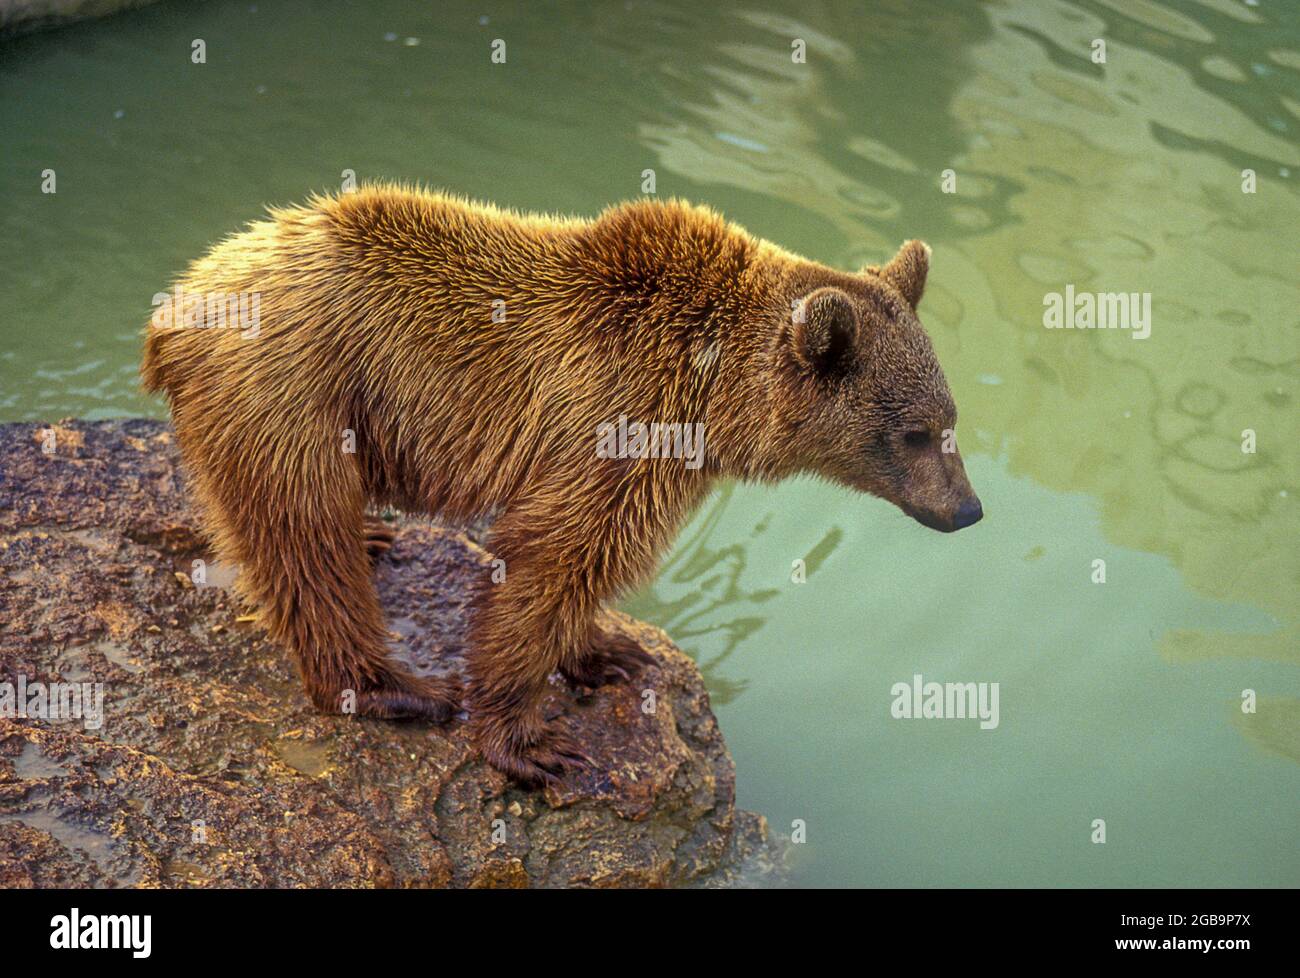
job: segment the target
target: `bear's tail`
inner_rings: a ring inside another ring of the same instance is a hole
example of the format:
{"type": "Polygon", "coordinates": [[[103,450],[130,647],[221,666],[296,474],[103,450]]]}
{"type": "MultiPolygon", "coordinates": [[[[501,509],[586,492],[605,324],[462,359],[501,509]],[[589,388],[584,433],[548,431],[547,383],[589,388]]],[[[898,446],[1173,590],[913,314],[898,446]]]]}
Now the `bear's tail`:
{"type": "Polygon", "coordinates": [[[144,389],[151,393],[164,393],[170,388],[165,368],[165,359],[163,353],[163,348],[167,332],[151,326],[147,327],[140,371],[144,389]]]}

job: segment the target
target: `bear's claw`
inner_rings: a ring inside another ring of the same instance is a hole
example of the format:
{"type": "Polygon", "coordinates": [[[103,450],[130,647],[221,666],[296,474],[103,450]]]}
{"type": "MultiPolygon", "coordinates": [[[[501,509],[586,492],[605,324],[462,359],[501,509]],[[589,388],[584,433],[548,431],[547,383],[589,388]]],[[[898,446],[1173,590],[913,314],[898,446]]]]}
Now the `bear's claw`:
{"type": "Polygon", "coordinates": [[[592,757],[579,747],[575,739],[560,724],[548,724],[534,743],[513,749],[491,746],[480,748],[484,761],[527,788],[548,787],[558,784],[566,773],[582,771],[597,765],[592,757]]]}
{"type": "Polygon", "coordinates": [[[424,681],[417,684],[415,689],[397,688],[384,688],[362,691],[356,695],[356,714],[381,719],[427,719],[439,724],[444,723],[460,710],[459,699],[447,685],[424,681]]]}
{"type": "Polygon", "coordinates": [[[391,549],[397,532],[381,519],[370,517],[365,520],[365,549],[372,562],[376,562],[391,549]]]}
{"type": "Polygon", "coordinates": [[[571,683],[577,686],[596,687],[617,682],[630,682],[645,668],[657,665],[656,659],[631,639],[617,634],[601,634],[595,639],[578,662],[561,666],[560,673],[571,683]]]}

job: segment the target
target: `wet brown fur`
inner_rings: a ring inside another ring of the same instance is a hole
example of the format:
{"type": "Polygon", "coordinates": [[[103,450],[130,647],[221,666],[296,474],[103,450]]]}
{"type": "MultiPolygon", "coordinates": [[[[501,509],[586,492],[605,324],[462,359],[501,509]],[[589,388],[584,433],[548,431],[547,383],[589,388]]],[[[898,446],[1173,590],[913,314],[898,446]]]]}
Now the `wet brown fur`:
{"type": "Polygon", "coordinates": [[[445,717],[457,707],[457,691],[445,682],[408,676],[390,661],[367,549],[366,506],[387,505],[458,521],[494,515],[489,549],[505,562],[506,580],[484,588],[472,622],[467,694],[476,741],[490,763],[528,783],[549,780],[586,757],[559,723],[543,721],[537,705],[551,672],[589,683],[631,674],[644,660],[592,630],[597,608],[648,577],[681,524],[719,476],[771,480],[809,471],[888,499],[940,528],[970,491],[958,456],[938,452],[940,431],[956,423],[952,399],[916,313],[928,265],[928,248],[910,241],[886,267],[845,274],[799,258],[696,206],[648,201],[622,204],[590,221],[523,215],[415,189],[378,185],[284,209],[217,245],[180,278],[186,293],[260,293],[259,336],[179,325],[159,314],[147,332],[143,374],[148,389],[167,392],[181,449],[218,551],[242,566],[241,585],[260,607],[270,635],[295,653],[311,700],[322,710],[338,711],[345,690],[355,690],[363,715],[445,717]],[[596,428],[621,416],[644,422],[704,423],[705,464],[693,471],[679,459],[597,459],[596,428]],[[492,321],[496,299],[505,300],[505,322],[492,321]],[[355,455],[343,451],[345,431],[355,432],[355,455]]]}

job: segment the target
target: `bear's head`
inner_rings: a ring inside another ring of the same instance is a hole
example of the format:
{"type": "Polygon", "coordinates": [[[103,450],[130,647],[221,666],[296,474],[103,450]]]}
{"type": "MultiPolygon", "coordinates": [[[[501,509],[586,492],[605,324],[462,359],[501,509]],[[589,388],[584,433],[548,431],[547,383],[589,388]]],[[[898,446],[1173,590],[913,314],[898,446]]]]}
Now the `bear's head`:
{"type": "Polygon", "coordinates": [[[790,277],[783,298],[790,305],[775,333],[775,425],[782,455],[802,469],[887,500],[929,528],[949,532],[972,525],[982,517],[982,507],[969,482],[955,440],[957,412],[949,387],[916,310],[928,275],[930,248],[919,241],[908,241],[884,267],[870,266],[855,276],[809,264],[790,277]]]}

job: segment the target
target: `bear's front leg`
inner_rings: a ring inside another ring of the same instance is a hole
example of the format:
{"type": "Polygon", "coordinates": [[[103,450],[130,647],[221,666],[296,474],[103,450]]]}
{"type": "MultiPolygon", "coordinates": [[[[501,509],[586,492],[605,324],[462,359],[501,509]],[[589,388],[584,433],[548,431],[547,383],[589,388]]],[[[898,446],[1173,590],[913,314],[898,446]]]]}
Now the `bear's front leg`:
{"type": "Polygon", "coordinates": [[[560,673],[575,686],[595,687],[620,682],[630,682],[644,669],[656,664],[655,660],[637,641],[622,634],[594,628],[588,639],[561,662],[560,673]]]}
{"type": "Polygon", "coordinates": [[[595,606],[590,569],[584,566],[590,546],[565,536],[574,529],[557,520],[549,531],[536,529],[544,516],[531,506],[499,517],[493,531],[490,550],[505,563],[505,581],[484,585],[472,620],[468,659],[468,699],[471,729],[480,752],[488,763],[529,787],[553,783],[566,772],[592,763],[561,721],[545,721],[540,707],[550,676],[588,634],[595,606]]]}
{"type": "Polygon", "coordinates": [[[489,549],[505,563],[505,582],[484,585],[470,634],[468,697],[475,740],[488,763],[529,785],[556,781],[566,770],[592,763],[561,723],[546,723],[539,710],[549,676],[558,670],[574,681],[588,686],[631,676],[653,660],[627,642],[593,627],[600,604],[649,576],[670,536],[707,489],[707,482],[682,483],[680,472],[661,461],[643,462],[635,469],[623,466],[583,467],[581,458],[558,469],[573,481],[538,482],[531,498],[513,507],[496,520],[489,549]]]}

